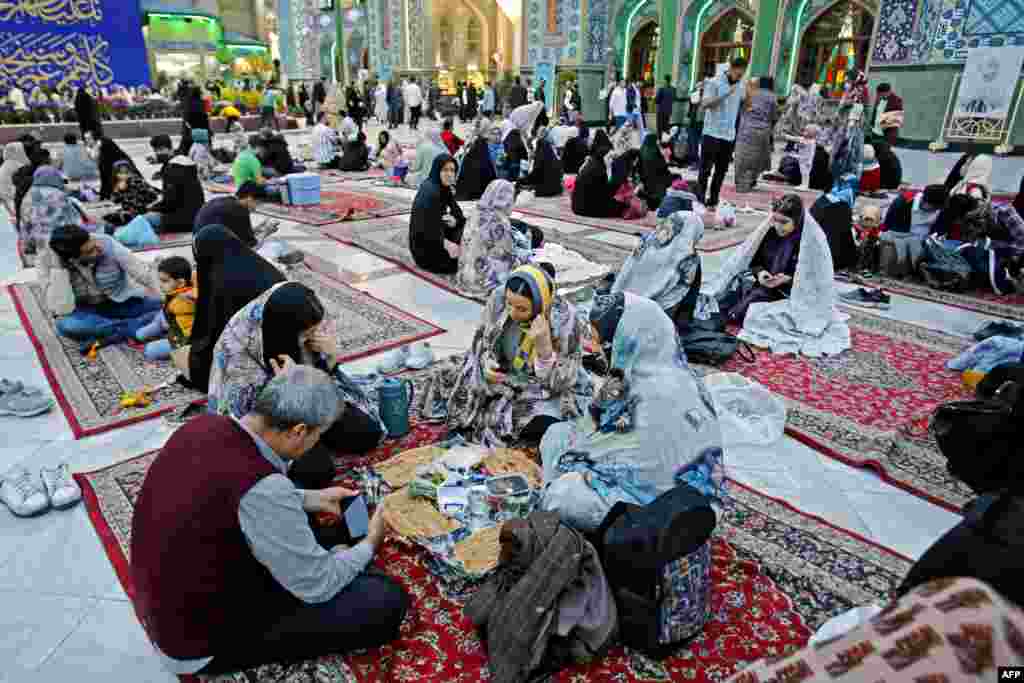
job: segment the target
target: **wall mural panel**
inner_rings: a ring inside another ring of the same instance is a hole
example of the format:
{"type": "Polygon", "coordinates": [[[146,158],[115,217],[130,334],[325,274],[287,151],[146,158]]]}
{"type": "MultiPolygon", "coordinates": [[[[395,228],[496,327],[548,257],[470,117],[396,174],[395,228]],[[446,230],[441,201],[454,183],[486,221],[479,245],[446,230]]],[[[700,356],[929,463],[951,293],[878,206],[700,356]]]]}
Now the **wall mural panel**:
{"type": "Polygon", "coordinates": [[[150,84],[150,77],[138,3],[120,0],[0,0],[0,93],[16,86],[29,93],[37,86],[64,88],[84,86],[95,94],[100,88],[116,84],[131,86],[150,84]]]}
{"type": "Polygon", "coordinates": [[[320,13],[318,0],[280,0],[281,32],[281,58],[284,71],[290,80],[312,80],[321,78],[319,28],[318,20],[320,13]]]}
{"type": "Polygon", "coordinates": [[[610,56],[607,52],[609,47],[608,32],[610,0],[591,0],[589,4],[587,28],[587,43],[584,61],[589,64],[605,64],[610,56]]]}
{"type": "Polygon", "coordinates": [[[409,59],[411,68],[432,68],[432,56],[428,55],[426,22],[428,14],[425,4],[425,0],[407,0],[409,4],[409,42],[410,50],[409,59]]]}
{"type": "Polygon", "coordinates": [[[872,63],[879,66],[892,65],[966,61],[968,49],[972,47],[1024,45],[1024,0],[885,0],[880,11],[878,36],[872,56],[872,63]]]}
{"type": "MultiPolygon", "coordinates": [[[[579,45],[581,36],[582,8],[582,0],[528,0],[524,21],[526,28],[527,47],[524,62],[529,67],[541,62],[556,64],[578,61],[581,50],[579,45]]],[[[591,12],[595,4],[591,3],[591,12]]],[[[608,0],[600,0],[606,4],[608,0]]]]}

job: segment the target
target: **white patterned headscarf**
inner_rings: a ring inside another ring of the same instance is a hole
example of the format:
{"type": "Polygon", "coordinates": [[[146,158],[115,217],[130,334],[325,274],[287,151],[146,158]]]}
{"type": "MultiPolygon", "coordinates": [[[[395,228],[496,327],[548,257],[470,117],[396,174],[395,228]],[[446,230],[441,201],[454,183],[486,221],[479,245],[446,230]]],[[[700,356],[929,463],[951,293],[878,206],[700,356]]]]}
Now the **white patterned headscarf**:
{"type": "Polygon", "coordinates": [[[696,251],[696,245],[704,234],[704,223],[700,216],[690,211],[678,211],[666,217],[658,218],[657,228],[643,236],[640,243],[624,263],[611,289],[611,293],[628,292],[651,299],[667,311],[678,305],[687,294],[694,281],[701,260],[696,251]]]}

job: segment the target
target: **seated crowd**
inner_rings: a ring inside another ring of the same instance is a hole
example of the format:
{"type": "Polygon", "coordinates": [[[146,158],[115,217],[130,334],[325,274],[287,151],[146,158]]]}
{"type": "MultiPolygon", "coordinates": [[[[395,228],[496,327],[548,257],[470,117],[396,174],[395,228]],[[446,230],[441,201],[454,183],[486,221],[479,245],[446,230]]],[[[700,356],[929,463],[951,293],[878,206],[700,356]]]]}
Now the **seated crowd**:
{"type": "MultiPolygon", "coordinates": [[[[408,157],[385,130],[371,149],[358,124],[334,130],[321,112],[312,131],[312,156],[321,169],[360,172],[379,167],[416,191],[409,222],[409,249],[417,267],[452,278],[458,288],[485,302],[467,353],[434,364],[421,387],[422,417],[445,422],[451,435],[491,447],[516,446],[538,450],[543,476],[540,509],[590,540],[622,506],[653,506],[683,489],[709,509],[724,502],[723,432],[706,384],[688,364],[685,339],[696,320],[779,354],[836,355],[852,346],[846,318],[837,308],[836,272],[874,269],[892,277],[915,274],[946,288],[949,258],[963,259],[972,283],[1005,295],[1015,288],[1024,252],[1024,185],[1013,204],[992,204],[989,156],[967,155],[943,184],[900,193],[884,213],[871,206],[854,213],[858,190],[891,187],[891,149],[882,145],[856,169],[845,155],[833,160],[824,193],[809,207],[797,192],[776,198],[763,222],[730,254],[712,282],[704,283],[697,246],[706,231],[702,202],[671,169],[669,148],[628,119],[611,135],[584,125],[548,127],[539,102],[516,108],[500,126],[482,118],[463,142],[450,124],[425,130],[408,157]],[[519,194],[556,198],[564,193],[565,174],[576,174],[568,204],[581,217],[638,219],[655,210],[657,223],[597,289],[588,308],[561,293],[555,267],[536,258],[544,233],[511,216],[519,194]]],[[[95,168],[101,195],[120,208],[100,221],[88,217],[43,149],[24,142],[7,144],[0,172],[0,198],[15,205],[18,234],[38,255],[38,278],[59,334],[77,342],[85,354],[110,344],[144,341],[147,360],[171,360],[186,385],[207,395],[206,412],[175,431],[153,462],[139,494],[132,521],[131,576],[139,618],[169,672],[214,675],[259,665],[380,646],[394,640],[412,602],[403,587],[370,565],[391,529],[379,506],[363,538],[315,522],[319,513],[341,514],[357,492],[334,484],[337,462],[375,450],[389,437],[377,395],[341,368],[335,322],[314,290],[293,280],[259,248],[272,226],[253,226],[250,215],[257,203],[278,197],[268,180],[299,169],[281,135],[242,136],[230,170],[237,193],[206,201],[201,181],[212,177],[206,130],[194,129],[185,155],[154,139],[163,189],[153,188],[111,138],[98,140],[95,168]],[[193,233],[193,259],[166,257],[150,268],[120,240],[118,230],[139,221],[155,233],[193,233]],[[193,571],[182,572],[174,560],[184,557],[193,571]]],[[[975,577],[1019,605],[1013,570],[1020,567],[1015,469],[1004,478],[968,481],[983,496],[962,523],[939,540],[912,568],[898,594],[905,600],[939,577],[975,577]]],[[[737,189],[753,190],[764,170],[776,113],[771,83],[763,79],[748,88],[748,110],[736,146],[737,189]]],[[[817,141],[812,130],[789,141],[803,173],[813,178],[817,141]]],[[[62,164],[87,178],[90,155],[68,139],[62,164]]],[[[665,525],[682,538],[698,517],[680,514],[665,525]]],[[[995,595],[990,609],[1020,621],[995,595]]],[[[699,545],[707,549],[715,512],[699,545]]]]}

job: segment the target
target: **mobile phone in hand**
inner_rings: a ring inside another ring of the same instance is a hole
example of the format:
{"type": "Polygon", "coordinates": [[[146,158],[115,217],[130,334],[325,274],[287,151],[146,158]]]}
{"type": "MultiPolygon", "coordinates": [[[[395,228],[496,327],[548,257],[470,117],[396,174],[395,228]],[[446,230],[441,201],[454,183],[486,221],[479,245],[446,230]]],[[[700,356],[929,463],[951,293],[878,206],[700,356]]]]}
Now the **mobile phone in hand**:
{"type": "Polygon", "coordinates": [[[344,515],[345,522],[351,539],[355,542],[365,537],[368,533],[368,529],[369,519],[367,506],[364,497],[360,495],[352,499],[345,510],[344,515]]]}

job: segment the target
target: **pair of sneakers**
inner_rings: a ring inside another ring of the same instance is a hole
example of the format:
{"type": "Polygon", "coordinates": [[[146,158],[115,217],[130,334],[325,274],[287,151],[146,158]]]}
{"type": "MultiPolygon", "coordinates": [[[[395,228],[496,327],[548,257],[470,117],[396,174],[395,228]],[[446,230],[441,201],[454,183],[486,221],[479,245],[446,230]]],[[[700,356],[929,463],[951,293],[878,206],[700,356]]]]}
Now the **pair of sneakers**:
{"type": "Polygon", "coordinates": [[[43,394],[41,390],[23,385],[21,382],[0,379],[0,416],[13,416],[25,418],[37,416],[50,411],[55,404],[53,399],[43,394]]]}
{"type": "Polygon", "coordinates": [[[434,355],[429,343],[423,342],[410,345],[405,345],[393,351],[385,356],[378,365],[378,371],[385,374],[395,373],[405,369],[416,370],[424,369],[434,361],[434,355]]]}
{"type": "Polygon", "coordinates": [[[17,517],[30,517],[40,514],[51,508],[64,509],[75,505],[81,498],[81,490],[74,481],[66,463],[53,468],[41,468],[39,475],[34,477],[26,467],[18,466],[9,471],[0,482],[0,499],[17,517]]]}

